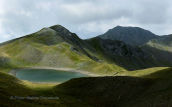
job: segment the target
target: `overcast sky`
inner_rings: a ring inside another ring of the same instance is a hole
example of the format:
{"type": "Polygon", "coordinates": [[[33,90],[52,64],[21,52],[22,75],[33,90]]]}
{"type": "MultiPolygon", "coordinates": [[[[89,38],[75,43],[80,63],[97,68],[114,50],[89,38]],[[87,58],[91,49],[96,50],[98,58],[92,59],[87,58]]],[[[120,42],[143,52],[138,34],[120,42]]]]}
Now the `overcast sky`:
{"type": "Polygon", "coordinates": [[[140,27],[144,29],[149,30],[155,34],[159,35],[163,35],[172,34],[172,0],[0,0],[0,43],[5,41],[33,33],[45,27],[48,27],[59,24],[70,30],[72,32],[77,34],[80,38],[84,39],[93,37],[105,33],[109,29],[113,28],[118,25],[123,26],[129,26],[140,27]]]}

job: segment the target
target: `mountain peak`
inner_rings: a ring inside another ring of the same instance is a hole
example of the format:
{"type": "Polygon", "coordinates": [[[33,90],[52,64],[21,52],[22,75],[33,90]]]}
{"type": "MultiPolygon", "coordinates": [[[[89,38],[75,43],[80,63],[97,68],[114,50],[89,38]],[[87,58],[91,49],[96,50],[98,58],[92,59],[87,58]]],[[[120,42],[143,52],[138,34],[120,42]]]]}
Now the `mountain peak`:
{"type": "MultiPolygon", "coordinates": [[[[143,28],[138,27],[128,26],[123,26],[118,25],[112,29],[118,28],[127,29],[141,29],[143,28]]],[[[143,30],[144,30],[145,29],[143,29],[143,30]]]]}
{"type": "Polygon", "coordinates": [[[149,40],[157,38],[158,36],[147,30],[145,30],[139,27],[135,27],[127,26],[129,27],[119,26],[119,25],[115,27],[114,28],[107,31],[106,33],[99,36],[100,38],[105,39],[117,40],[124,41],[126,44],[135,45],[139,46],[148,42],[149,40]]]}
{"type": "Polygon", "coordinates": [[[62,34],[63,35],[68,36],[72,36],[70,31],[64,27],[60,25],[53,25],[55,26],[51,26],[50,28],[62,34]]]}
{"type": "Polygon", "coordinates": [[[117,25],[116,28],[121,28],[123,26],[117,25]]]}
{"type": "Polygon", "coordinates": [[[55,26],[51,26],[50,28],[56,30],[68,30],[66,28],[61,25],[53,25],[55,26]]]}
{"type": "Polygon", "coordinates": [[[54,25],[49,28],[55,27],[58,28],[66,28],[61,25],[57,24],[58,25],[54,25]]]}

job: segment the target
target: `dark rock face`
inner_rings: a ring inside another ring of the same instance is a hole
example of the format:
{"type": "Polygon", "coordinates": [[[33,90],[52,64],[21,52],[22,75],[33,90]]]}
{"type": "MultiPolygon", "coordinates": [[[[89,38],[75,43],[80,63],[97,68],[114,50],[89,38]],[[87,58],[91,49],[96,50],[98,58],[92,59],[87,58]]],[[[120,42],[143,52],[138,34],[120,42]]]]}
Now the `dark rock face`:
{"type": "Polygon", "coordinates": [[[133,46],[128,44],[126,44],[122,41],[115,40],[103,39],[102,39],[98,37],[96,38],[99,42],[99,44],[102,49],[102,52],[117,64],[119,64],[119,66],[123,66],[125,69],[129,70],[133,70],[147,68],[154,66],[156,66],[160,63],[158,63],[154,60],[151,59],[153,58],[149,56],[141,50],[141,48],[137,46],[133,46]],[[147,63],[149,62],[150,64],[147,63]]]}
{"type": "Polygon", "coordinates": [[[133,46],[128,44],[126,44],[122,41],[106,39],[102,39],[99,37],[94,37],[96,38],[92,38],[88,40],[85,40],[100,53],[106,58],[110,60],[113,64],[116,64],[123,67],[128,70],[135,70],[147,68],[159,66],[163,66],[162,64],[154,59],[149,55],[146,54],[148,53],[143,52],[141,48],[137,46],[133,46]]]}
{"type": "Polygon", "coordinates": [[[139,46],[146,43],[150,40],[153,39],[158,38],[158,36],[152,33],[151,32],[138,27],[126,27],[116,26],[118,27],[114,27],[114,28],[107,31],[106,33],[99,36],[100,38],[105,39],[118,40],[123,41],[127,44],[139,46]]]}
{"type": "Polygon", "coordinates": [[[126,56],[130,58],[138,56],[136,57],[146,57],[143,53],[143,52],[139,50],[139,47],[133,46],[126,44],[122,41],[112,40],[106,40],[100,39],[100,44],[102,47],[104,51],[104,52],[108,53],[107,52],[121,56],[126,56]]]}
{"type": "Polygon", "coordinates": [[[70,48],[71,51],[75,51],[78,52],[79,50],[77,48],[73,47],[70,48]]]}
{"type": "Polygon", "coordinates": [[[51,27],[50,28],[56,31],[59,35],[60,36],[64,39],[68,41],[69,41],[69,40],[73,42],[78,42],[76,41],[75,40],[71,32],[65,28],[60,25],[56,25],[51,27]]]}

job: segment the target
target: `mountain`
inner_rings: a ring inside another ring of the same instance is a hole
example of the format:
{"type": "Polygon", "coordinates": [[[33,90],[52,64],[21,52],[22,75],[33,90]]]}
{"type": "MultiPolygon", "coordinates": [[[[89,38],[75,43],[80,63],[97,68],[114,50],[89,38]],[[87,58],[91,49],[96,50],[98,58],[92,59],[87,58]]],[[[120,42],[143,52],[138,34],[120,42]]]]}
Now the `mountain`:
{"type": "Polygon", "coordinates": [[[147,53],[155,59],[158,60],[162,61],[167,64],[170,65],[172,64],[172,56],[171,58],[172,54],[172,35],[166,35],[162,36],[158,38],[150,40],[150,41],[145,44],[139,47],[143,50],[143,51],[147,53]]]}
{"type": "Polygon", "coordinates": [[[101,37],[95,37],[93,38],[84,41],[86,41],[87,42],[101,54],[105,57],[103,58],[110,60],[112,64],[113,63],[117,64],[119,66],[123,67],[128,70],[130,71],[135,70],[148,68],[152,67],[156,67],[160,66],[164,67],[167,66],[166,64],[162,63],[156,59],[152,58],[152,56],[148,55],[146,51],[142,51],[142,49],[141,48],[137,46],[133,46],[128,44],[125,44],[125,42],[116,40],[104,39],[99,38],[101,37]]]}
{"type": "Polygon", "coordinates": [[[172,99],[171,94],[172,86],[171,88],[172,68],[167,66],[172,66],[171,60],[172,42],[172,35],[168,35],[152,39],[146,43],[139,46],[128,44],[123,41],[107,39],[103,39],[99,37],[95,37],[85,40],[80,39],[76,34],[71,32],[61,25],[56,25],[50,27],[41,29],[41,30],[32,34],[11,40],[0,44],[0,106],[5,107],[17,106],[18,107],[28,106],[43,107],[50,106],[54,107],[54,105],[61,107],[61,106],[92,107],[108,107],[131,107],[135,106],[140,107],[149,107],[156,106],[163,107],[170,106],[172,99]],[[75,78],[60,84],[39,84],[19,79],[6,73],[13,69],[27,67],[40,67],[44,66],[51,67],[63,67],[83,70],[101,75],[100,77],[91,77],[75,78]],[[41,100],[23,99],[14,98],[12,102],[11,98],[18,97],[18,98],[25,97],[35,98],[40,96],[47,97],[58,97],[58,100],[46,99],[41,100]]]}
{"type": "Polygon", "coordinates": [[[0,44],[0,60],[1,64],[0,69],[7,68],[18,68],[23,67],[38,66],[59,67],[66,67],[85,70],[91,72],[101,74],[101,75],[107,73],[110,75],[114,73],[114,67],[117,72],[124,70],[123,71],[127,70],[121,66],[119,66],[114,63],[110,63],[109,59],[102,59],[102,55],[97,52],[95,48],[93,48],[90,44],[85,41],[81,40],[76,34],[72,33],[61,25],[56,25],[48,28],[44,28],[37,32],[32,34],[28,35],[12,40],[5,42],[0,44]]]}
{"type": "Polygon", "coordinates": [[[127,44],[139,46],[148,42],[149,40],[154,39],[160,37],[156,35],[147,30],[141,29],[143,28],[135,27],[127,27],[117,26],[112,29],[109,30],[104,34],[98,36],[103,39],[107,39],[116,40],[123,41],[127,44]]]}
{"type": "Polygon", "coordinates": [[[48,28],[44,28],[39,31],[35,33],[18,38],[5,42],[0,44],[0,60],[3,66],[5,65],[22,67],[29,66],[40,66],[63,67],[70,67],[72,68],[86,70],[94,73],[103,74],[108,73],[106,74],[111,75],[116,72],[129,70],[129,71],[148,68],[153,67],[164,67],[172,65],[167,63],[162,59],[154,58],[149,53],[144,50],[146,49],[140,47],[127,44],[125,42],[116,40],[106,39],[101,39],[100,37],[96,37],[85,40],[80,39],[75,33],[72,33],[64,27],[60,25],[56,25],[48,28]]]}

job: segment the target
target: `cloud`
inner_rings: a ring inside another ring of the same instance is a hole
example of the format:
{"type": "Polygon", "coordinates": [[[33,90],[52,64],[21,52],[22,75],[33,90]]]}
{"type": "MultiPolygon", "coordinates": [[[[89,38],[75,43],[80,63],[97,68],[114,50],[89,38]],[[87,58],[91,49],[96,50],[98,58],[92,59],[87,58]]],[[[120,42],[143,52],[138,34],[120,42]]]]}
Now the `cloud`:
{"type": "Polygon", "coordinates": [[[1,42],[18,37],[33,33],[45,27],[49,27],[53,25],[60,24],[68,29],[72,32],[76,33],[80,37],[85,39],[105,33],[107,30],[112,28],[118,25],[125,26],[138,26],[151,31],[156,34],[162,35],[163,34],[170,34],[172,26],[170,23],[172,23],[172,17],[171,13],[172,9],[171,7],[172,3],[171,0],[158,0],[154,1],[146,0],[91,0],[74,0],[76,1],[68,0],[27,0],[28,1],[20,0],[0,0],[0,37],[5,39],[0,41],[1,42]]]}

